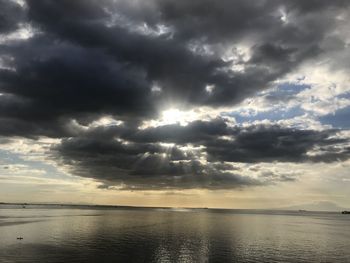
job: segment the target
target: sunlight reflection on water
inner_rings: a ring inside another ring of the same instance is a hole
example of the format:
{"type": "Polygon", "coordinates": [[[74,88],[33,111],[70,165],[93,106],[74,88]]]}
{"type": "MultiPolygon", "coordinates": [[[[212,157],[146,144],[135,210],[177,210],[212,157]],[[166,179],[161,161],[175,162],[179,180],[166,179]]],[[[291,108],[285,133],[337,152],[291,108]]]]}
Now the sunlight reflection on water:
{"type": "Polygon", "coordinates": [[[6,209],[0,208],[0,262],[350,262],[350,217],[339,214],[325,213],[309,213],[305,214],[273,212],[239,211],[188,210],[184,211],[153,209],[6,209]],[[19,235],[24,240],[16,240],[19,235]]]}

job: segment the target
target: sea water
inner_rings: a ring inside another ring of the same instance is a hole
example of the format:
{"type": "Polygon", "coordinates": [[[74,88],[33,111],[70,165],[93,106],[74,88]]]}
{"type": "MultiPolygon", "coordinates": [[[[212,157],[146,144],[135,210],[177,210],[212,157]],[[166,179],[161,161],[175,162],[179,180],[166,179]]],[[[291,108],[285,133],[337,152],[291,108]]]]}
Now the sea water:
{"type": "Polygon", "coordinates": [[[135,262],[308,262],[350,262],[350,215],[344,215],[340,213],[244,210],[183,209],[129,208],[109,208],[70,206],[20,206],[0,205],[0,263],[15,262],[135,262]]]}

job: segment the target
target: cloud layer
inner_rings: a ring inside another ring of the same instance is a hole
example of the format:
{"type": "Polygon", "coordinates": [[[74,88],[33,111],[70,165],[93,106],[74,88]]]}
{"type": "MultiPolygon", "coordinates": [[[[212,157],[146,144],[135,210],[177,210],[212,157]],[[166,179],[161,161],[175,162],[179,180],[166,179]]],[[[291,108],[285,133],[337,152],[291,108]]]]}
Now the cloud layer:
{"type": "Polygon", "coordinates": [[[24,137],[39,141],[45,137],[58,139],[47,152],[47,158],[54,161],[72,174],[97,179],[103,186],[130,189],[197,188],[220,189],[262,185],[296,180],[295,175],[257,173],[247,176],[242,170],[244,164],[283,162],[303,163],[308,162],[335,162],[347,160],[350,154],[349,139],[341,127],[334,129],[321,123],[316,127],[319,115],[329,115],[350,105],[348,94],[349,88],[333,81],[333,89],[307,80],[313,67],[326,68],[321,62],[327,60],[327,72],[339,73],[338,82],[350,70],[346,57],[350,39],[345,26],[349,13],[349,1],[341,0],[295,1],[211,0],[177,1],[170,0],[132,1],[116,0],[41,1],[29,0],[21,3],[0,0],[0,119],[0,134],[3,138],[24,137]],[[256,110],[276,112],[287,109],[291,118],[284,117],[257,124],[249,113],[247,123],[238,123],[236,114],[243,118],[242,112],[251,112],[254,98],[256,110]],[[168,123],[160,121],[163,111],[174,107],[184,112],[195,111],[197,115],[184,124],[174,115],[168,117],[168,123]],[[207,113],[204,120],[198,111],[207,113]],[[301,119],[303,127],[294,124],[301,119]],[[320,93],[311,95],[318,88],[320,93]]]}

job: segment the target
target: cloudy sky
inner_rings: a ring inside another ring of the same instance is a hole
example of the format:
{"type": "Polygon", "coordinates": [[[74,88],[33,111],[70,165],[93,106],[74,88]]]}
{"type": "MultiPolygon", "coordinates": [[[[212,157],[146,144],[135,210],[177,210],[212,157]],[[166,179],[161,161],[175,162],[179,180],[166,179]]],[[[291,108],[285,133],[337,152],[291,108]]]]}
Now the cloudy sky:
{"type": "Polygon", "coordinates": [[[350,0],[218,0],[75,0],[0,0],[0,202],[48,202],[143,205],[196,206],[246,208],[270,208],[316,202],[330,202],[343,207],[350,206],[350,0]]]}

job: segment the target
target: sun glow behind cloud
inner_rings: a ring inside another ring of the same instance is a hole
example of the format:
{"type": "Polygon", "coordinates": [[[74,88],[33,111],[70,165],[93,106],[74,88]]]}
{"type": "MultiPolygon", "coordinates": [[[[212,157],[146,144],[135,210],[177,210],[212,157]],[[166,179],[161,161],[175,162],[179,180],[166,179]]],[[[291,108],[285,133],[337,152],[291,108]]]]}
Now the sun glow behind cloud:
{"type": "Polygon", "coordinates": [[[202,116],[201,112],[193,110],[181,110],[177,108],[171,108],[164,110],[158,115],[160,115],[158,119],[154,119],[146,121],[142,124],[140,128],[143,129],[150,127],[156,127],[165,125],[178,124],[182,126],[186,126],[189,123],[199,119],[204,116],[202,116]]]}
{"type": "MultiPolygon", "coordinates": [[[[141,201],[149,192],[153,203],[162,203],[166,192],[171,188],[177,196],[198,191],[217,200],[219,205],[231,206],[223,197],[252,197],[258,203],[258,193],[268,196],[270,191],[280,198],[333,199],[344,203],[348,198],[346,190],[350,135],[344,132],[349,122],[345,120],[350,110],[349,63],[349,3],[342,1],[272,1],[265,5],[253,0],[195,1],[156,0],[144,1],[71,1],[1,0],[0,48],[0,172],[8,183],[21,185],[25,180],[45,191],[45,183],[60,185],[61,180],[74,185],[76,196],[83,191],[85,184],[90,184],[89,191],[113,198],[123,195],[126,204],[133,198],[130,188],[141,201]],[[295,186],[305,191],[294,198],[295,186]],[[214,195],[214,191],[225,192],[222,198],[214,195]],[[333,196],[337,187],[341,190],[337,197],[333,196]],[[338,127],[343,132],[333,132],[338,127]]],[[[0,185],[0,193],[7,188],[0,185]]]]}
{"type": "Polygon", "coordinates": [[[164,125],[178,123],[181,125],[186,125],[190,122],[196,119],[196,117],[197,117],[195,113],[191,111],[188,112],[179,110],[180,109],[172,108],[174,109],[169,109],[162,112],[160,122],[161,125],[164,125]]]}

